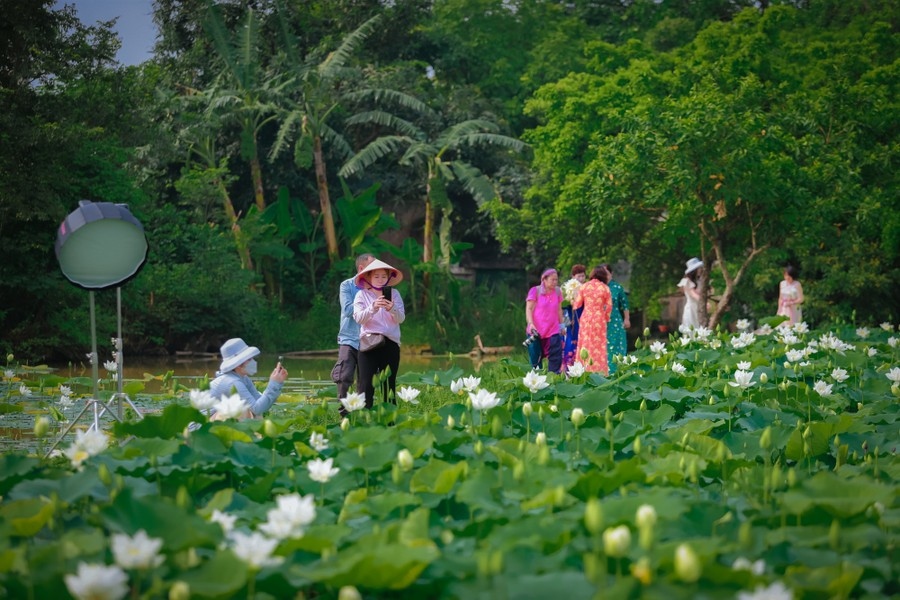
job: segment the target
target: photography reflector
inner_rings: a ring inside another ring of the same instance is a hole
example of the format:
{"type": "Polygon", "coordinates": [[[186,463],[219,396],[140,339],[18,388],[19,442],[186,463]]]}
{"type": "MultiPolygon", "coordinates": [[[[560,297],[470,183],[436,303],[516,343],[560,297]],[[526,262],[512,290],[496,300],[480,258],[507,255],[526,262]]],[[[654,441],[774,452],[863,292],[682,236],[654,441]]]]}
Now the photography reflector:
{"type": "Polygon", "coordinates": [[[55,250],[63,274],[74,284],[89,290],[103,289],[122,284],[136,275],[146,261],[148,245],[142,224],[131,214],[126,205],[113,203],[82,200],[76,210],[69,214],[59,227],[55,250]]]}

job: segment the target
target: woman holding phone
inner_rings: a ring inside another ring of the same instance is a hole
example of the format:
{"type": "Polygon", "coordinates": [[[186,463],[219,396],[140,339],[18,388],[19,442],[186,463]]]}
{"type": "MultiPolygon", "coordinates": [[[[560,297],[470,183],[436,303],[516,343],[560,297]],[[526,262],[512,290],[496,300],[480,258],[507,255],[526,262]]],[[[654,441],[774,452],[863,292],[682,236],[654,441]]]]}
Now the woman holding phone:
{"type": "MultiPolygon", "coordinates": [[[[270,375],[267,387],[262,393],[257,390],[251,378],[257,373],[257,363],[255,359],[261,352],[257,347],[249,346],[240,338],[231,338],[221,346],[222,363],[215,379],[210,382],[210,394],[218,400],[223,396],[229,396],[236,393],[247,403],[249,409],[243,418],[250,418],[261,415],[269,409],[276,401],[288,376],[288,372],[284,369],[280,360],[270,375]]],[[[213,414],[210,419],[216,420],[213,414]]]]}
{"type": "Polygon", "coordinates": [[[396,403],[396,379],[400,358],[400,325],[405,319],[405,308],[399,292],[392,287],[402,281],[403,277],[399,270],[380,260],[373,260],[355,278],[360,289],[354,300],[353,317],[360,326],[359,371],[358,391],[365,394],[367,408],[373,407],[375,390],[374,378],[387,369],[388,373],[381,386],[382,400],[396,403]]]}

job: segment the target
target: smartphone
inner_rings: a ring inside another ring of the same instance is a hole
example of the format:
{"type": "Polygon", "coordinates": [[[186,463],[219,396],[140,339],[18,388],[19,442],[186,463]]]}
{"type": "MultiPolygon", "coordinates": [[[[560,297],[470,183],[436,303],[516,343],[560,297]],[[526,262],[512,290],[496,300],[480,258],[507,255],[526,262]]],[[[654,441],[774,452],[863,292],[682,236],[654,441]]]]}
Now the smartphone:
{"type": "Polygon", "coordinates": [[[284,357],[282,356],[278,356],[278,363],[279,365],[283,365],[284,359],[284,357]]]}
{"type": "Polygon", "coordinates": [[[385,286],[383,288],[382,287],[383,297],[389,301],[392,301],[392,288],[389,286],[385,286]]]}

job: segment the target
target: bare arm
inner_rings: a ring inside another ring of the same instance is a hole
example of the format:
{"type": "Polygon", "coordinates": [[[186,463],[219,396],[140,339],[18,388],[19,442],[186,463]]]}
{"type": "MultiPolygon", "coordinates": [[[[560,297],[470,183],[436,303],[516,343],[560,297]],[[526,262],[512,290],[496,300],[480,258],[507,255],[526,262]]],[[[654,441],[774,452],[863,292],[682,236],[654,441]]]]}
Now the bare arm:
{"type": "Polygon", "coordinates": [[[533,317],[536,301],[530,300],[526,300],[526,309],[525,307],[526,317],[527,331],[530,332],[534,327],[533,317]]]}

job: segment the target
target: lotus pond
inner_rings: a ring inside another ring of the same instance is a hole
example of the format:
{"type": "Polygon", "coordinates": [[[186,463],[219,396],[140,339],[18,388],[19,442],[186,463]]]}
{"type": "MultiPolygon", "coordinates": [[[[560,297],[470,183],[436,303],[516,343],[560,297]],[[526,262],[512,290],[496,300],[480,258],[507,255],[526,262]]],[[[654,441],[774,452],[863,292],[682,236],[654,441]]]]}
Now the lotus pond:
{"type": "Polygon", "coordinates": [[[477,376],[458,367],[399,374],[397,405],[382,402],[341,419],[327,392],[288,391],[265,420],[210,422],[192,403],[203,380],[172,385],[158,412],[88,431],[79,426],[48,458],[44,456],[67,414],[59,401],[82,402],[77,390],[86,383],[8,365],[3,376],[4,414],[32,413],[39,450],[6,452],[0,459],[0,596],[15,598],[541,598],[890,598],[900,594],[898,582],[900,374],[900,340],[892,324],[879,326],[810,331],[802,324],[735,333],[694,331],[640,346],[609,378],[575,368],[564,377],[533,372],[512,357],[484,367],[477,376]]]}

